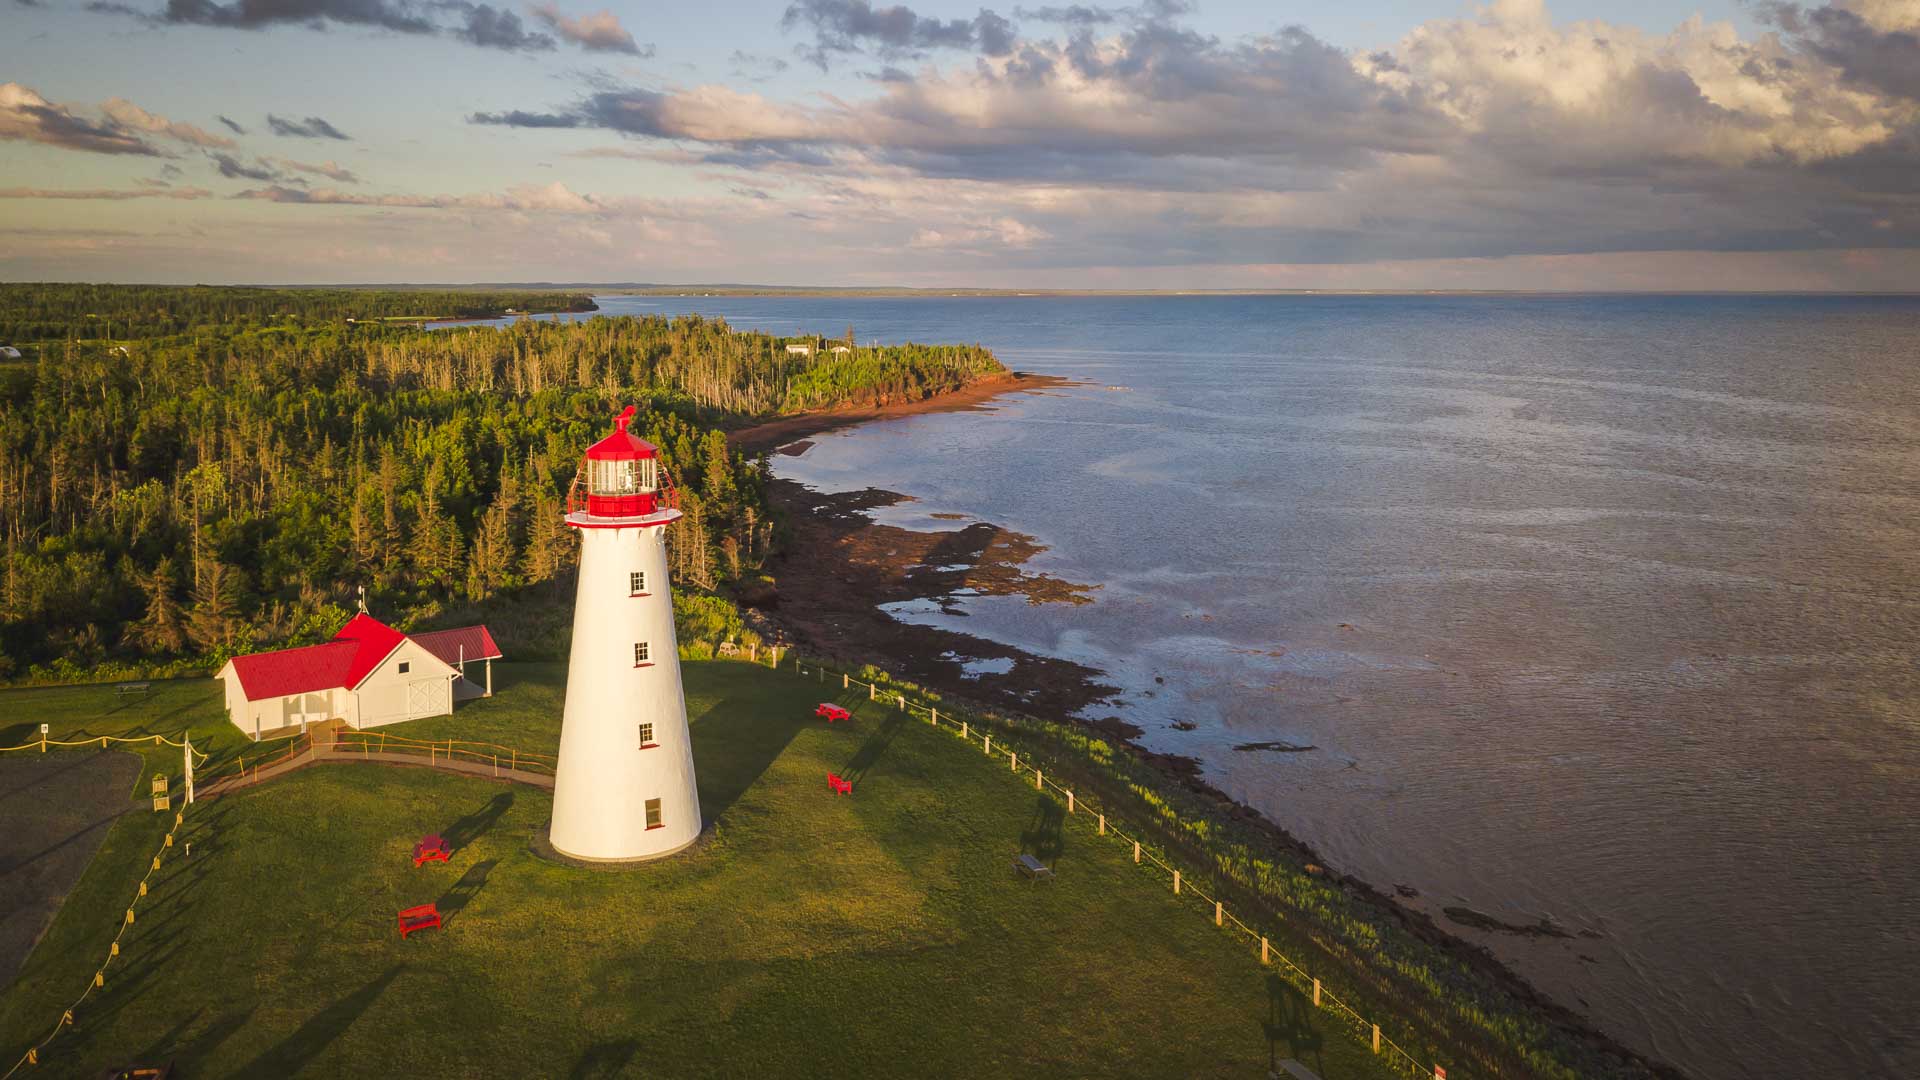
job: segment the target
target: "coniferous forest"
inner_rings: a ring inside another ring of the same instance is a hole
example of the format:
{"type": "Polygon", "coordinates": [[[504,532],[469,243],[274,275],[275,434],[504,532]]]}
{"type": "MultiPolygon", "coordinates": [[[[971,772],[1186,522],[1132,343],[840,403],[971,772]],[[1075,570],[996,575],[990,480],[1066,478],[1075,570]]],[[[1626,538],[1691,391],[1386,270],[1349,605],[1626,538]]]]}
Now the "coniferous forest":
{"type": "MultiPolygon", "coordinates": [[[[736,331],[717,319],[647,317],[430,329],[362,322],[386,311],[456,311],[466,294],[287,291],[294,298],[333,297],[291,319],[260,319],[277,290],[248,290],[231,304],[215,289],[128,288],[138,302],[104,286],[8,286],[7,296],[30,298],[1,318],[68,329],[0,369],[0,679],[47,681],[209,669],[236,652],[321,640],[343,622],[362,586],[375,613],[402,626],[451,613],[485,618],[492,603],[565,584],[577,542],[562,523],[565,497],[585,448],[610,430],[610,418],[626,403],[643,408],[634,429],[659,447],[680,491],[684,522],[671,531],[671,561],[683,603],[683,638],[721,637],[739,627],[725,593],[759,578],[779,538],[765,501],[766,463],[730,451],[724,429],[788,412],[920,399],[1005,370],[984,348],[935,346],[865,347],[736,331]],[[184,327],[135,337],[86,337],[83,307],[196,313],[184,327]]],[[[528,296],[481,294],[506,307],[534,303],[528,296]]]]}

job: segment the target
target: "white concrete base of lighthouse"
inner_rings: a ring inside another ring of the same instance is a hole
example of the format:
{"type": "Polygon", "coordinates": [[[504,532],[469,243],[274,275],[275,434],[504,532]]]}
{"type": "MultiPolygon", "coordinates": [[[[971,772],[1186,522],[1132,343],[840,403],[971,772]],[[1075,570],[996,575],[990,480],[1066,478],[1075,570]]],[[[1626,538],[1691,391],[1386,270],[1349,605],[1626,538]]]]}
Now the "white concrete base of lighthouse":
{"type": "Polygon", "coordinates": [[[567,521],[581,533],[582,547],[550,840],[557,853],[584,862],[618,863],[658,859],[687,849],[703,831],[677,650],[663,528],[681,515],[667,509],[645,517],[597,518],[576,512],[567,521]]]}

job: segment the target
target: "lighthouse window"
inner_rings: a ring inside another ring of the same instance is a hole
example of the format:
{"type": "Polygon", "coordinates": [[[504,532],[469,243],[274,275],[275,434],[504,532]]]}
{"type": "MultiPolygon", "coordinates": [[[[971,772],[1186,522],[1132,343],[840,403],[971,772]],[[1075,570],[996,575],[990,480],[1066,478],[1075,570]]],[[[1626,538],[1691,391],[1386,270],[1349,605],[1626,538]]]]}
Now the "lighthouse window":
{"type": "Polygon", "coordinates": [[[659,828],[663,825],[660,799],[650,799],[645,801],[645,811],[646,829],[652,829],[659,828]]]}
{"type": "Polygon", "coordinates": [[[630,593],[637,596],[646,594],[646,576],[644,572],[630,572],[630,593]]]}
{"type": "Polygon", "coordinates": [[[634,644],[634,662],[636,666],[649,663],[649,644],[646,642],[638,642],[634,644]]]}
{"type": "Polygon", "coordinates": [[[638,725],[639,735],[639,747],[643,749],[650,748],[655,745],[653,738],[653,725],[649,723],[638,725]]]}

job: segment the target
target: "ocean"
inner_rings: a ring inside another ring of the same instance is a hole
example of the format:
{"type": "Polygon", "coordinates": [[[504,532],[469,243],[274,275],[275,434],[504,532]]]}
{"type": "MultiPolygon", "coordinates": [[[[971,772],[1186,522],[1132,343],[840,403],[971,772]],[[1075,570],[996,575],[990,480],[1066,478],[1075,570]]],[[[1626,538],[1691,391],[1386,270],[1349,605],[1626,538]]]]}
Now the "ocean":
{"type": "Polygon", "coordinates": [[[879,517],[917,529],[990,520],[1049,546],[1028,568],[1097,587],[1085,606],[966,595],[893,613],[1097,667],[1122,693],[1092,715],[1119,715],[1144,728],[1146,746],[1199,759],[1209,780],[1316,847],[1327,859],[1447,924],[1442,907],[1466,905],[1518,925],[1549,920],[1569,938],[1456,929],[1611,1035],[1702,1078],[1908,1076],[1920,1071],[1920,671],[1920,298],[1768,296],[1324,296],[1265,297],[803,298],[603,298],[605,313],[696,311],[775,332],[989,345],[1010,367],[1075,379],[1079,386],[1001,398],[993,411],[919,415],[818,436],[804,455],[774,458],[778,474],[828,491],[878,486],[914,497],[879,517]]]}

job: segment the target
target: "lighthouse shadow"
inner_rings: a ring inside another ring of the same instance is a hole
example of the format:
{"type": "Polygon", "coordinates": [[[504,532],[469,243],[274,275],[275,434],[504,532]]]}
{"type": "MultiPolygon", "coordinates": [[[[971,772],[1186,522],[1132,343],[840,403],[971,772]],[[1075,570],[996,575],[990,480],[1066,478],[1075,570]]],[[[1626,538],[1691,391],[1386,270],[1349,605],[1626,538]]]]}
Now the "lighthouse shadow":
{"type": "Polygon", "coordinates": [[[724,699],[693,720],[690,731],[702,817],[710,823],[721,817],[745,791],[753,786],[788,746],[800,728],[758,696],[744,695],[724,699]]]}
{"type": "Polygon", "coordinates": [[[889,716],[881,725],[858,749],[839,773],[842,778],[857,783],[863,780],[877,762],[883,757],[885,752],[905,723],[905,714],[896,713],[889,716]]]}

